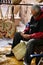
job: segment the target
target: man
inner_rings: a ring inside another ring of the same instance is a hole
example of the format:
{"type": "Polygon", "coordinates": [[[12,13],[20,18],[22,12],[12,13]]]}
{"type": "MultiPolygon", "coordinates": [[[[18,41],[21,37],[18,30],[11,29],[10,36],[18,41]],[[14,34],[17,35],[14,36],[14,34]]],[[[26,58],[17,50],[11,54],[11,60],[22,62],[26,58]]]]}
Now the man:
{"type": "MultiPolygon", "coordinates": [[[[21,32],[15,34],[13,42],[12,49],[21,41],[19,40],[23,40],[28,41],[26,54],[25,55],[24,61],[25,61],[27,65],[29,65],[30,61],[30,54],[33,54],[34,52],[34,47],[37,45],[42,45],[43,41],[43,12],[41,10],[40,6],[36,5],[33,5],[31,9],[32,16],[30,21],[31,22],[26,25],[26,28],[23,33],[21,32]],[[42,42],[42,43],[41,44],[41,42],[42,42]]],[[[13,53],[12,53],[8,56],[13,55],[13,53]]]]}

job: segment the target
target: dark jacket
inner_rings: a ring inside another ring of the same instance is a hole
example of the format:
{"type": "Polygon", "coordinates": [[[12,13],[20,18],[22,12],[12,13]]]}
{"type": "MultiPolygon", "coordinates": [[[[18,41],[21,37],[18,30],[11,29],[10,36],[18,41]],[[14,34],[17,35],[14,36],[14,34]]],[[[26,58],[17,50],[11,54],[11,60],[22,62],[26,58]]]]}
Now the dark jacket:
{"type": "Polygon", "coordinates": [[[34,19],[34,17],[32,16],[30,21],[31,22],[27,24],[25,30],[24,29],[25,34],[30,34],[30,38],[34,38],[38,39],[36,38],[40,39],[38,38],[43,38],[43,12],[41,12],[41,13],[38,17],[34,19]]]}

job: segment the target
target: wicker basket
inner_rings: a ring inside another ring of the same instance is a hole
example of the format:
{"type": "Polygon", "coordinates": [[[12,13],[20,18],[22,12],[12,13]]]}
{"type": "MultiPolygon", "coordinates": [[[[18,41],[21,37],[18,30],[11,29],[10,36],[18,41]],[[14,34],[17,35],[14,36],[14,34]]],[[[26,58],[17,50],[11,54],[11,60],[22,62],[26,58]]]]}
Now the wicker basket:
{"type": "Polygon", "coordinates": [[[26,44],[23,42],[21,42],[12,49],[14,50],[12,50],[17,60],[21,60],[24,56],[26,51],[26,44]]]}
{"type": "Polygon", "coordinates": [[[22,0],[12,0],[12,3],[15,4],[19,4],[22,0]]]}
{"type": "Polygon", "coordinates": [[[5,29],[7,32],[6,36],[5,37],[9,38],[7,37],[12,38],[13,38],[16,31],[16,26],[15,28],[14,22],[13,22],[9,20],[5,21],[5,29]]]}
{"type": "Polygon", "coordinates": [[[35,0],[40,3],[43,2],[43,0],[35,0]]]}

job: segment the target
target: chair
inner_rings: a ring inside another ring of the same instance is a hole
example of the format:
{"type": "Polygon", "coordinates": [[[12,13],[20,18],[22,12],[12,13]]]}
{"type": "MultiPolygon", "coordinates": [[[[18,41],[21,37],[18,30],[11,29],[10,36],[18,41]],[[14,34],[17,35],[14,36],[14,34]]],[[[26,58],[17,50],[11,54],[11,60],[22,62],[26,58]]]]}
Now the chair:
{"type": "Polygon", "coordinates": [[[40,50],[40,53],[38,54],[31,54],[30,56],[31,60],[36,57],[37,61],[36,59],[37,62],[38,59],[37,58],[40,58],[38,64],[36,65],[40,65],[41,61],[43,64],[43,45],[41,46],[37,46],[35,49],[35,51],[39,52],[40,50]],[[42,53],[41,54],[41,52],[42,52],[42,53]]]}

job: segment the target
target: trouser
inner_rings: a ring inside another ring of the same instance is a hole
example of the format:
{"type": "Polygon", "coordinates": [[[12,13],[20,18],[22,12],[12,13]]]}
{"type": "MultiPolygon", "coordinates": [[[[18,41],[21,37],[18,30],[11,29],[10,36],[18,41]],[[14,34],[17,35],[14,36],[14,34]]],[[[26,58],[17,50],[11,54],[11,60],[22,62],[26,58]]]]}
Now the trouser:
{"type": "MultiPolygon", "coordinates": [[[[30,55],[33,54],[34,54],[35,46],[39,47],[37,46],[43,46],[43,39],[31,39],[28,41],[26,53],[24,58],[24,62],[25,61],[27,65],[30,65],[31,59],[30,55]]],[[[36,62],[36,65],[37,65],[38,62],[40,58],[38,58],[36,62]]]]}
{"type": "Polygon", "coordinates": [[[14,46],[15,46],[21,41],[19,40],[23,40],[28,41],[27,46],[26,54],[25,55],[24,60],[28,65],[30,62],[30,54],[33,54],[34,52],[34,51],[35,46],[39,45],[37,46],[43,45],[43,39],[33,39],[27,40],[23,38],[20,34],[21,33],[16,33],[14,37],[12,48],[14,48],[14,46]]]}
{"type": "Polygon", "coordinates": [[[25,39],[21,36],[20,32],[17,32],[14,37],[12,47],[13,49],[21,40],[25,41],[29,41],[25,39]]]}

